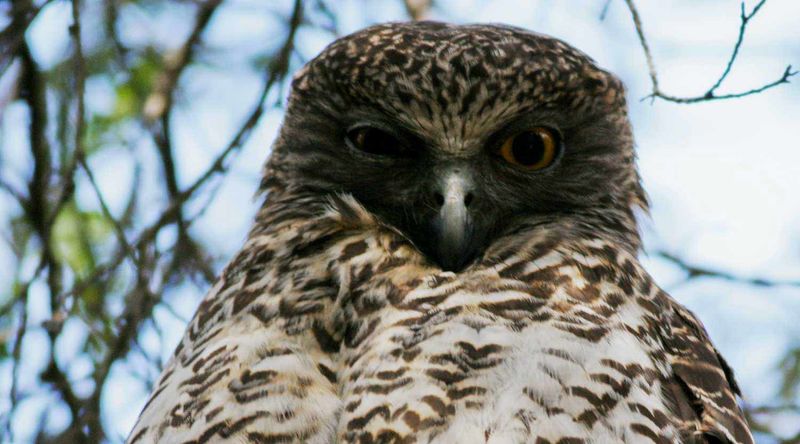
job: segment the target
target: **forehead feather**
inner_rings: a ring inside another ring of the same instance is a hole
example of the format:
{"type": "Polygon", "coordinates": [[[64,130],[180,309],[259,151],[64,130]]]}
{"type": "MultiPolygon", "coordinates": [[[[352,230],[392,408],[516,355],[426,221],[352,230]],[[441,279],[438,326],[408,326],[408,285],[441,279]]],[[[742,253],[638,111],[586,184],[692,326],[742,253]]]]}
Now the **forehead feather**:
{"type": "Polygon", "coordinates": [[[438,145],[455,154],[513,116],[528,111],[543,110],[624,112],[624,92],[621,83],[612,75],[598,68],[588,56],[557,39],[512,27],[496,25],[471,25],[459,26],[433,22],[414,22],[377,25],[335,41],[296,75],[290,104],[310,98],[326,101],[328,105],[342,111],[361,106],[377,109],[410,128],[428,136],[436,134],[438,145]]]}

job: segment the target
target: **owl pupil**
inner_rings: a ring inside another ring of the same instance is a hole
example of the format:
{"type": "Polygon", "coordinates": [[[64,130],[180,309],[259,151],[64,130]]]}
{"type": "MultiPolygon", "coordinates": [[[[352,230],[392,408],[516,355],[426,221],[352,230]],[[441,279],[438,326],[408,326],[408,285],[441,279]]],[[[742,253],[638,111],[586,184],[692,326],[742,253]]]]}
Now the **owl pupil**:
{"type": "Polygon", "coordinates": [[[544,142],[540,136],[533,132],[525,132],[515,137],[512,146],[512,152],[515,160],[520,164],[526,166],[534,165],[543,159],[545,152],[544,142]]]}
{"type": "Polygon", "coordinates": [[[387,132],[372,128],[363,128],[354,131],[355,133],[352,137],[357,147],[363,151],[371,154],[384,155],[395,155],[399,154],[399,144],[396,138],[387,132]]]}

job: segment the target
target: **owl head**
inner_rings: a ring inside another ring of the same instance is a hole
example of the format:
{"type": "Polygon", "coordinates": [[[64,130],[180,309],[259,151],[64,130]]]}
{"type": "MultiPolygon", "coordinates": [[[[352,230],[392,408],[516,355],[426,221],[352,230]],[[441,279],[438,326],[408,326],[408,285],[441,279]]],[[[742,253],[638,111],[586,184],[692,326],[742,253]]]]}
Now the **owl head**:
{"type": "Polygon", "coordinates": [[[498,238],[524,225],[564,223],[567,235],[584,236],[600,233],[616,237],[625,249],[636,250],[640,243],[633,210],[648,206],[637,172],[623,85],[615,76],[597,67],[587,55],[554,38],[507,26],[489,25],[458,26],[432,22],[380,24],[337,40],[303,68],[294,78],[285,120],[265,171],[263,187],[269,191],[287,190],[323,200],[336,193],[349,193],[385,224],[404,234],[422,253],[445,270],[459,270],[474,262],[498,238]]]}

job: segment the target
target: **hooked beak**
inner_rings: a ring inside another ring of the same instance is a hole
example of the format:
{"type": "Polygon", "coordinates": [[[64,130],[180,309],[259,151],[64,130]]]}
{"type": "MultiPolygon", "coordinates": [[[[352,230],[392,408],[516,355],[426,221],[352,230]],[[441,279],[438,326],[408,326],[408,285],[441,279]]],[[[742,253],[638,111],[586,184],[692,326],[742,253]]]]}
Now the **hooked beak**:
{"type": "Polygon", "coordinates": [[[451,271],[459,271],[473,259],[476,249],[473,243],[474,231],[474,222],[469,210],[474,197],[470,178],[459,170],[452,170],[444,179],[435,195],[435,201],[439,206],[439,210],[433,221],[433,233],[435,238],[434,249],[435,258],[443,269],[451,271]]]}

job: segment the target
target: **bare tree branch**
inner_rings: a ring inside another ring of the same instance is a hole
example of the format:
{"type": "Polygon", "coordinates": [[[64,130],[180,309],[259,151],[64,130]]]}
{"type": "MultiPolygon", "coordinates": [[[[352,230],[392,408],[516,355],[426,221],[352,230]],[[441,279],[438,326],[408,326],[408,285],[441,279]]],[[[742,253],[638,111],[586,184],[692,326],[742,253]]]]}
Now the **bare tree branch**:
{"type": "Polygon", "coordinates": [[[282,80],[288,73],[290,57],[294,46],[294,42],[297,31],[302,21],[302,0],[295,0],[293,11],[290,19],[288,32],[283,44],[276,55],[274,56],[266,73],[265,81],[255,107],[231,141],[212,163],[210,167],[191,185],[180,194],[187,198],[208,181],[214,174],[225,172],[225,163],[230,154],[243,146],[258,122],[265,109],[265,103],[267,95],[274,85],[282,80]]]}
{"type": "Polygon", "coordinates": [[[713,95],[714,91],[721,85],[730,72],[734,62],[738,56],[739,50],[743,41],[744,35],[748,21],[757,14],[761,7],[765,4],[766,0],[760,0],[758,4],[753,9],[749,14],[746,13],[744,1],[741,4],[741,10],[740,14],[741,22],[736,42],[728,62],[722,74],[712,87],[709,89],[707,94],[709,93],[713,95]]]}
{"type": "Polygon", "coordinates": [[[800,413],[800,405],[794,404],[788,404],[784,405],[775,405],[753,406],[746,406],[747,411],[752,414],[762,414],[766,413],[787,412],[800,413]]]}
{"type": "Polygon", "coordinates": [[[69,28],[70,33],[73,41],[74,49],[73,59],[76,97],[77,104],[76,109],[76,119],[74,141],[74,155],[77,159],[82,160],[84,155],[83,141],[85,130],[85,86],[86,76],[85,63],[81,38],[81,29],[80,12],[81,4],[80,0],[72,0],[71,4],[72,18],[73,21],[69,28]]]}
{"type": "Polygon", "coordinates": [[[733,274],[690,264],[677,256],[667,252],[660,251],[655,254],[661,258],[670,262],[678,267],[687,273],[687,281],[692,279],[706,277],[724,280],[749,285],[764,287],[774,287],[781,286],[800,287],[800,280],[788,280],[786,281],[761,278],[754,278],[737,276],[733,274]]]}
{"type": "MultiPolygon", "coordinates": [[[[276,83],[286,76],[289,68],[289,59],[294,43],[295,35],[302,21],[302,0],[295,0],[295,4],[289,25],[287,36],[266,73],[265,81],[255,107],[232,139],[204,173],[199,176],[189,187],[179,193],[160,214],[158,218],[150,225],[141,231],[137,239],[130,244],[132,249],[137,250],[152,242],[161,229],[177,220],[177,211],[186,202],[214,176],[226,171],[226,161],[231,154],[242,147],[255,127],[264,111],[266,98],[269,92],[276,83]]],[[[126,256],[125,251],[120,249],[110,261],[97,267],[95,273],[75,283],[69,291],[60,295],[60,299],[65,299],[72,295],[80,294],[96,281],[106,279],[108,274],[112,272],[122,263],[126,256]]]]}
{"type": "MultiPolygon", "coordinates": [[[[85,61],[81,36],[81,22],[80,18],[81,8],[81,0],[71,0],[71,9],[72,21],[69,27],[69,32],[73,45],[73,53],[72,57],[74,90],[76,104],[74,129],[73,152],[66,166],[62,167],[60,184],[58,187],[60,194],[52,209],[48,224],[52,225],[64,205],[72,199],[75,189],[75,174],[79,164],[85,155],[84,142],[86,126],[85,119],[85,92],[86,72],[85,61]]],[[[63,143],[65,153],[67,143],[63,143]]]]}
{"type": "Polygon", "coordinates": [[[111,39],[117,56],[117,60],[119,64],[123,69],[127,68],[127,58],[129,50],[122,42],[117,28],[119,13],[119,9],[118,0],[103,0],[103,8],[105,31],[106,35],[111,39]]]}
{"type": "Polygon", "coordinates": [[[730,57],[723,72],[714,84],[702,95],[691,97],[685,97],[677,96],[666,93],[660,89],[654,59],[647,40],[645,36],[641,19],[633,0],[625,0],[632,17],[639,41],[644,52],[652,85],[650,94],[644,97],[652,99],[658,98],[675,103],[688,104],[716,100],[739,98],[758,93],[785,83],[789,83],[789,79],[798,73],[798,71],[792,71],[792,66],[788,65],[781,76],[776,80],[746,91],[724,94],[717,94],[716,91],[728,76],[737,57],[743,40],[745,31],[749,22],[759,11],[767,0],[761,0],[748,15],[745,11],[745,4],[741,3],[741,22],[738,37],[730,57]]]}
{"type": "MultiPolygon", "coordinates": [[[[171,263],[164,270],[160,286],[150,289],[150,283],[154,281],[152,261],[147,260],[144,251],[149,248],[162,228],[178,220],[180,209],[211,177],[226,170],[225,162],[229,155],[243,145],[263,113],[267,95],[276,83],[283,79],[287,73],[295,35],[302,21],[302,1],[296,0],[286,39],[267,71],[264,85],[256,106],[234,137],[205,173],[186,189],[177,192],[159,218],[151,225],[142,231],[134,243],[127,242],[121,227],[117,227],[120,248],[111,262],[97,268],[96,273],[77,283],[65,294],[60,295],[62,300],[70,294],[80,294],[89,286],[116,270],[131,250],[136,250],[139,262],[135,268],[137,273],[135,288],[125,297],[125,309],[117,324],[118,329],[103,359],[96,366],[93,378],[96,388],[89,398],[82,401],[82,423],[88,425],[90,443],[102,438],[103,432],[99,422],[100,397],[112,365],[127,354],[143,322],[151,318],[153,308],[161,302],[161,295],[171,276],[180,269],[181,256],[178,250],[173,251],[171,263]]],[[[113,219],[89,168],[84,159],[82,165],[94,188],[106,217],[113,219]]]]}
{"type": "Polygon", "coordinates": [[[40,6],[36,7],[29,1],[18,1],[11,2],[12,15],[12,22],[4,29],[0,33],[0,77],[4,73],[19,50],[19,48],[25,38],[25,32],[41,11],[45,7],[54,0],[45,0],[40,6]]]}
{"type": "Polygon", "coordinates": [[[200,4],[196,15],[194,25],[187,39],[179,49],[165,60],[165,69],[158,78],[154,90],[146,99],[143,112],[146,120],[151,121],[156,121],[169,113],[174,101],[175,90],[181,75],[194,59],[195,51],[200,43],[201,37],[217,9],[221,4],[223,0],[208,0],[200,4]]]}
{"type": "Polygon", "coordinates": [[[611,1],[612,0],[606,0],[601,10],[600,17],[599,15],[599,20],[601,21],[605,20],[606,17],[610,7],[611,1]]]}
{"type": "Polygon", "coordinates": [[[112,223],[118,241],[126,253],[135,263],[138,262],[135,251],[128,241],[123,228],[119,221],[113,216],[103,195],[95,179],[94,175],[87,162],[84,156],[80,156],[79,161],[81,166],[85,172],[92,188],[97,198],[104,216],[112,223]]]}
{"type": "Polygon", "coordinates": [[[22,192],[18,190],[11,184],[4,180],[5,179],[0,178],[0,189],[4,190],[14,198],[19,203],[24,206],[26,199],[22,192]]]}
{"type": "Polygon", "coordinates": [[[175,93],[181,75],[194,59],[196,49],[200,44],[201,37],[219,6],[222,4],[222,0],[209,0],[200,5],[193,28],[187,39],[174,56],[167,59],[165,69],[156,83],[156,87],[145,102],[143,113],[146,121],[151,122],[150,126],[162,163],[167,191],[171,201],[181,203],[177,209],[178,245],[186,259],[194,257],[198,260],[184,262],[194,264],[208,282],[214,279],[214,273],[201,251],[190,236],[183,215],[182,201],[177,198],[180,193],[175,162],[173,154],[174,150],[171,138],[171,122],[175,93]]]}
{"type": "MultiPolygon", "coordinates": [[[[27,313],[29,291],[31,280],[22,285],[18,297],[16,298],[19,309],[18,325],[14,337],[14,342],[12,346],[12,364],[11,385],[9,395],[9,409],[4,418],[4,429],[9,441],[13,441],[13,431],[11,427],[11,420],[17,406],[19,396],[18,394],[19,366],[21,363],[21,356],[22,342],[26,332],[28,320],[27,313]]],[[[35,279],[38,275],[38,271],[34,277],[35,279]]]]}
{"type": "MultiPolygon", "coordinates": [[[[20,311],[12,352],[13,367],[10,394],[10,409],[6,417],[5,431],[11,441],[13,438],[10,423],[18,401],[18,378],[22,341],[27,331],[28,323],[27,314],[30,284],[36,280],[45,268],[49,268],[48,281],[52,287],[57,285],[56,260],[50,245],[50,231],[46,223],[48,211],[47,199],[52,168],[52,161],[45,133],[47,124],[47,107],[45,89],[45,82],[24,38],[20,37],[13,45],[16,55],[21,58],[22,70],[19,96],[25,101],[29,111],[29,121],[28,136],[32,158],[34,163],[32,176],[28,182],[27,197],[23,197],[20,192],[14,192],[19,196],[25,216],[42,243],[39,263],[33,277],[22,285],[16,298],[20,311]]],[[[12,23],[25,23],[22,33],[30,22],[30,5],[14,4],[12,23]]]]}

